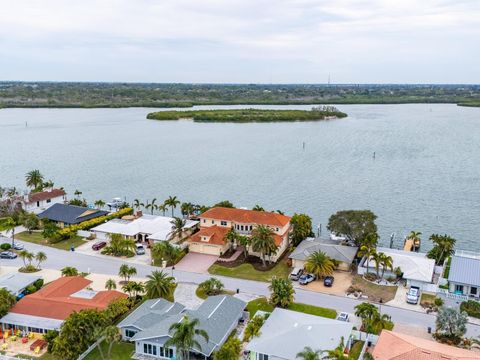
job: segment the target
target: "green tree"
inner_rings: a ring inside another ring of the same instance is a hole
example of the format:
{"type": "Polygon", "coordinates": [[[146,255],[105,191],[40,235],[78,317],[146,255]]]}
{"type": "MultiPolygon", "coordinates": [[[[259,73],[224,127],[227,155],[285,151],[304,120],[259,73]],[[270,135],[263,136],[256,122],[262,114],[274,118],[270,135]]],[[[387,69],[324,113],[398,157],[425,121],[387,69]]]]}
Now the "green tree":
{"type": "Polygon", "coordinates": [[[34,189],[36,191],[40,191],[42,190],[43,182],[44,178],[40,171],[35,169],[30,171],[26,174],[25,179],[27,187],[34,189]]]}
{"type": "Polygon", "coordinates": [[[155,198],[154,198],[151,203],[147,204],[146,208],[147,210],[150,209],[151,213],[152,216],[154,211],[154,210],[158,209],[158,206],[156,204],[157,199],[155,198]]]}
{"type": "Polygon", "coordinates": [[[429,239],[432,241],[434,245],[432,249],[428,252],[427,257],[435,260],[436,265],[443,265],[447,257],[453,255],[456,242],[457,240],[447,235],[432,234],[429,239]]]}
{"type": "Polygon", "coordinates": [[[161,241],[157,242],[152,246],[151,251],[152,256],[155,261],[159,261],[166,260],[168,265],[173,265],[178,257],[181,250],[176,247],[172,245],[167,241],[161,241]]]}
{"type": "Polygon", "coordinates": [[[182,239],[184,230],[186,224],[186,220],[178,217],[174,217],[170,222],[172,226],[168,241],[177,238],[180,240],[182,239]]]}
{"type": "Polygon", "coordinates": [[[222,282],[216,278],[212,277],[213,278],[208,279],[203,282],[199,284],[199,288],[207,295],[209,296],[221,294],[224,288],[224,286],[222,282]]]}
{"type": "Polygon", "coordinates": [[[126,238],[120,234],[109,234],[110,241],[108,246],[104,248],[104,252],[111,254],[115,256],[128,256],[135,253],[136,246],[136,242],[132,239],[126,238]]]}
{"type": "Polygon", "coordinates": [[[225,240],[227,240],[231,248],[235,242],[236,243],[238,240],[239,234],[237,233],[233,227],[229,229],[225,236],[225,240]]]}
{"type": "Polygon", "coordinates": [[[41,251],[35,254],[35,259],[37,262],[37,269],[40,269],[40,265],[47,260],[47,255],[43,252],[41,251]]]}
{"type": "Polygon", "coordinates": [[[164,204],[171,208],[171,212],[173,218],[174,216],[174,210],[180,203],[176,196],[169,196],[169,198],[165,200],[164,204]]]}
{"type": "Polygon", "coordinates": [[[370,303],[366,302],[364,302],[354,307],[356,308],[355,309],[355,316],[359,317],[362,321],[362,327],[366,330],[367,326],[375,316],[379,313],[378,308],[374,305],[370,303]]]}
{"type": "Polygon", "coordinates": [[[305,269],[309,272],[315,274],[319,279],[329,275],[332,275],[335,268],[334,262],[323,252],[319,251],[315,251],[306,258],[305,265],[305,269]]]}
{"type": "Polygon", "coordinates": [[[168,276],[164,271],[154,271],[149,275],[147,276],[147,280],[145,283],[146,297],[150,299],[159,298],[169,299],[174,291],[176,285],[174,277],[168,276]]]}
{"type": "Polygon", "coordinates": [[[296,354],[296,358],[306,360],[321,360],[323,351],[321,350],[313,350],[310,346],[309,348],[308,346],[304,348],[304,350],[296,354]]]}
{"type": "Polygon", "coordinates": [[[45,239],[51,239],[56,237],[59,229],[58,229],[57,225],[53,222],[44,220],[43,223],[42,237],[45,239]]]}
{"type": "Polygon", "coordinates": [[[4,288],[0,288],[0,317],[2,317],[6,315],[16,302],[16,298],[9,291],[4,288]]]}
{"type": "Polygon", "coordinates": [[[234,207],[233,203],[227,200],[224,200],[219,202],[212,206],[215,207],[219,207],[230,208],[234,208],[234,207]]]}
{"type": "Polygon", "coordinates": [[[137,298],[138,295],[144,292],[144,285],[140,282],[133,281],[129,281],[123,285],[122,288],[123,291],[128,294],[130,298],[137,298]]]}
{"type": "Polygon", "coordinates": [[[271,293],[270,299],[270,303],[275,306],[280,306],[278,307],[286,308],[293,303],[295,291],[293,287],[292,283],[289,279],[277,278],[273,278],[270,285],[269,284],[269,289],[271,293]]]}
{"type": "Polygon", "coordinates": [[[114,325],[111,325],[103,329],[103,331],[104,341],[108,344],[107,359],[110,360],[112,359],[111,353],[114,344],[119,342],[121,339],[121,335],[118,328],[114,325]]]}
{"type": "Polygon", "coordinates": [[[377,234],[377,227],[375,223],[376,216],[371,210],[343,210],[331,215],[328,222],[327,229],[332,232],[339,235],[344,235],[349,240],[353,242],[358,246],[362,246],[364,240],[368,234],[377,234]]]}
{"type": "Polygon", "coordinates": [[[34,229],[38,228],[39,224],[39,220],[37,216],[34,213],[24,212],[19,216],[19,221],[21,225],[22,225],[27,229],[29,234],[31,234],[34,229]]]}
{"type": "Polygon", "coordinates": [[[54,342],[57,337],[58,337],[59,333],[58,331],[54,330],[48,330],[43,336],[44,339],[47,343],[47,352],[52,354],[54,342]]]}
{"type": "Polygon", "coordinates": [[[11,217],[6,217],[8,218],[1,219],[0,226],[0,230],[6,231],[7,233],[11,233],[12,244],[12,248],[14,247],[15,241],[15,230],[16,224],[15,220],[11,217]]]}
{"type": "Polygon", "coordinates": [[[265,209],[259,205],[257,204],[251,209],[254,211],[265,211],[265,209]]]}
{"type": "Polygon", "coordinates": [[[163,204],[158,205],[158,210],[162,212],[162,216],[165,216],[165,214],[168,209],[168,205],[165,203],[163,204]]]}
{"type": "Polygon", "coordinates": [[[62,276],[66,277],[69,276],[78,276],[79,274],[78,270],[74,267],[69,266],[62,268],[61,271],[62,276]]]}
{"type": "Polygon", "coordinates": [[[392,257],[387,255],[384,253],[379,253],[381,254],[380,263],[382,267],[381,279],[382,277],[383,279],[386,268],[387,269],[390,269],[391,272],[393,272],[393,261],[392,257]]]}
{"type": "Polygon", "coordinates": [[[367,270],[367,273],[369,273],[369,265],[370,261],[374,254],[376,254],[376,250],[374,247],[370,247],[366,245],[362,245],[364,246],[361,246],[358,255],[362,257],[365,257],[365,262],[367,270]]]}
{"type": "Polygon", "coordinates": [[[181,212],[184,217],[188,218],[194,213],[195,209],[194,205],[192,203],[188,202],[185,202],[181,204],[181,212]]]}
{"type": "Polygon", "coordinates": [[[239,339],[235,337],[230,337],[214,355],[214,360],[238,360],[242,347],[241,348],[241,343],[239,339]]]}
{"type": "Polygon", "coordinates": [[[274,240],[274,232],[268,227],[263,225],[259,225],[253,229],[251,238],[253,251],[260,253],[264,268],[266,265],[265,257],[276,253],[278,248],[274,240]]]}
{"type": "Polygon", "coordinates": [[[237,234],[236,236],[238,244],[242,246],[244,250],[243,250],[245,259],[248,255],[248,250],[251,245],[252,242],[252,238],[248,236],[237,234]]]}
{"type": "Polygon", "coordinates": [[[117,288],[116,281],[113,279],[108,279],[105,284],[105,289],[110,290],[115,290],[117,288]]]}
{"type": "Polygon", "coordinates": [[[344,350],[345,346],[344,341],[344,337],[342,336],[339,344],[335,349],[326,351],[327,355],[326,359],[333,360],[339,360],[346,359],[349,357],[348,356],[344,354],[344,350]]]}
{"type": "Polygon", "coordinates": [[[185,315],[180,322],[172,324],[169,329],[170,338],[165,343],[165,347],[176,347],[176,352],[175,357],[184,360],[190,360],[190,350],[196,349],[197,351],[201,351],[202,349],[200,344],[196,338],[201,337],[208,343],[209,337],[206,331],[198,328],[199,320],[195,319],[190,320],[188,316],[185,315]]]}
{"type": "Polygon", "coordinates": [[[102,209],[106,204],[103,200],[99,199],[100,200],[96,200],[94,203],[94,204],[98,209],[102,209]]]}
{"type": "Polygon", "coordinates": [[[77,189],[74,191],[74,195],[78,198],[83,194],[82,191],[81,191],[77,189]]]}
{"type": "Polygon", "coordinates": [[[139,210],[141,206],[141,203],[139,199],[134,199],[133,206],[136,210],[139,210]]]}
{"type": "Polygon", "coordinates": [[[304,240],[308,237],[314,236],[312,229],[312,219],[308,215],[304,214],[299,214],[295,213],[292,217],[290,222],[292,226],[291,241],[293,246],[297,246],[300,242],[304,240]]]}
{"type": "Polygon", "coordinates": [[[374,261],[375,265],[376,274],[377,278],[380,278],[379,272],[379,268],[381,264],[382,260],[382,253],[375,252],[372,256],[372,260],[374,261]]]}
{"type": "Polygon", "coordinates": [[[468,321],[468,316],[466,312],[461,312],[454,308],[448,307],[440,307],[437,314],[436,323],[436,332],[440,335],[457,342],[461,340],[465,334],[467,330],[466,326],[468,321]]]}
{"type": "Polygon", "coordinates": [[[256,315],[248,322],[248,323],[246,327],[245,328],[243,341],[246,342],[250,341],[251,338],[260,336],[261,334],[261,329],[266,319],[264,316],[256,315]]]}

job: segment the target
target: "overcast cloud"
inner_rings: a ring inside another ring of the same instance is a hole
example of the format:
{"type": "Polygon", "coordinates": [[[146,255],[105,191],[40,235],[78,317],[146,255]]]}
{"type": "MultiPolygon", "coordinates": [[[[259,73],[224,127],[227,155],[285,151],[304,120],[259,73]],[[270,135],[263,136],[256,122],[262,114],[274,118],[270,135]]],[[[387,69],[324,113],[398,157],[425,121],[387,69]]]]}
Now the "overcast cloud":
{"type": "Polygon", "coordinates": [[[319,83],[326,83],[329,75],[334,83],[480,83],[480,0],[337,0],[333,1],[311,0],[174,0],[170,1],[136,0],[0,0],[0,80],[107,81],[152,82],[319,83]]]}

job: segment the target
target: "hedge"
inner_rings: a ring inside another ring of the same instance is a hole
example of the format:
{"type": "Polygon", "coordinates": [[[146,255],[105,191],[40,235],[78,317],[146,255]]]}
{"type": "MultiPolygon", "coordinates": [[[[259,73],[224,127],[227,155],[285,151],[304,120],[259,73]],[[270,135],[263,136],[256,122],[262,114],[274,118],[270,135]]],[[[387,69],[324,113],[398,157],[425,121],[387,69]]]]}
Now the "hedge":
{"type": "Polygon", "coordinates": [[[462,302],[460,306],[460,310],[466,312],[469,316],[477,318],[480,318],[480,302],[473,300],[467,300],[469,301],[462,302]]]}
{"type": "Polygon", "coordinates": [[[133,213],[133,208],[125,208],[113,213],[99,217],[79,223],[80,224],[71,225],[63,229],[59,230],[57,234],[60,239],[67,239],[75,236],[78,230],[88,230],[101,224],[105,222],[116,218],[120,218],[124,216],[129,215],[133,213]]]}

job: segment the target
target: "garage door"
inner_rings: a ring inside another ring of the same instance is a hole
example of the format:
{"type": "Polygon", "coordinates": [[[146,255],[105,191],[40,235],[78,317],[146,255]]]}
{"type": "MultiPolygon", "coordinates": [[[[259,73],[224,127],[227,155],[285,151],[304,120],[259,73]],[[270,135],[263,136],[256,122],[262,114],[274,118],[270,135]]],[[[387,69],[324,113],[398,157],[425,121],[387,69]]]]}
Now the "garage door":
{"type": "Polygon", "coordinates": [[[214,245],[200,244],[196,243],[192,243],[190,246],[189,251],[194,252],[212,255],[220,255],[221,248],[214,245]]]}

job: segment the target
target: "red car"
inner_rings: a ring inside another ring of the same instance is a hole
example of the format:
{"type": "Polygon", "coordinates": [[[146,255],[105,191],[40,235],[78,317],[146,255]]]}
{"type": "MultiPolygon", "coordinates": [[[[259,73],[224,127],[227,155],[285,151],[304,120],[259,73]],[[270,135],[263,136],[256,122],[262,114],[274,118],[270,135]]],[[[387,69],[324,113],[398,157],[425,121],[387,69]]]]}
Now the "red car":
{"type": "Polygon", "coordinates": [[[100,250],[101,249],[107,245],[105,241],[101,241],[99,242],[98,242],[92,245],[92,249],[96,251],[100,250]]]}

